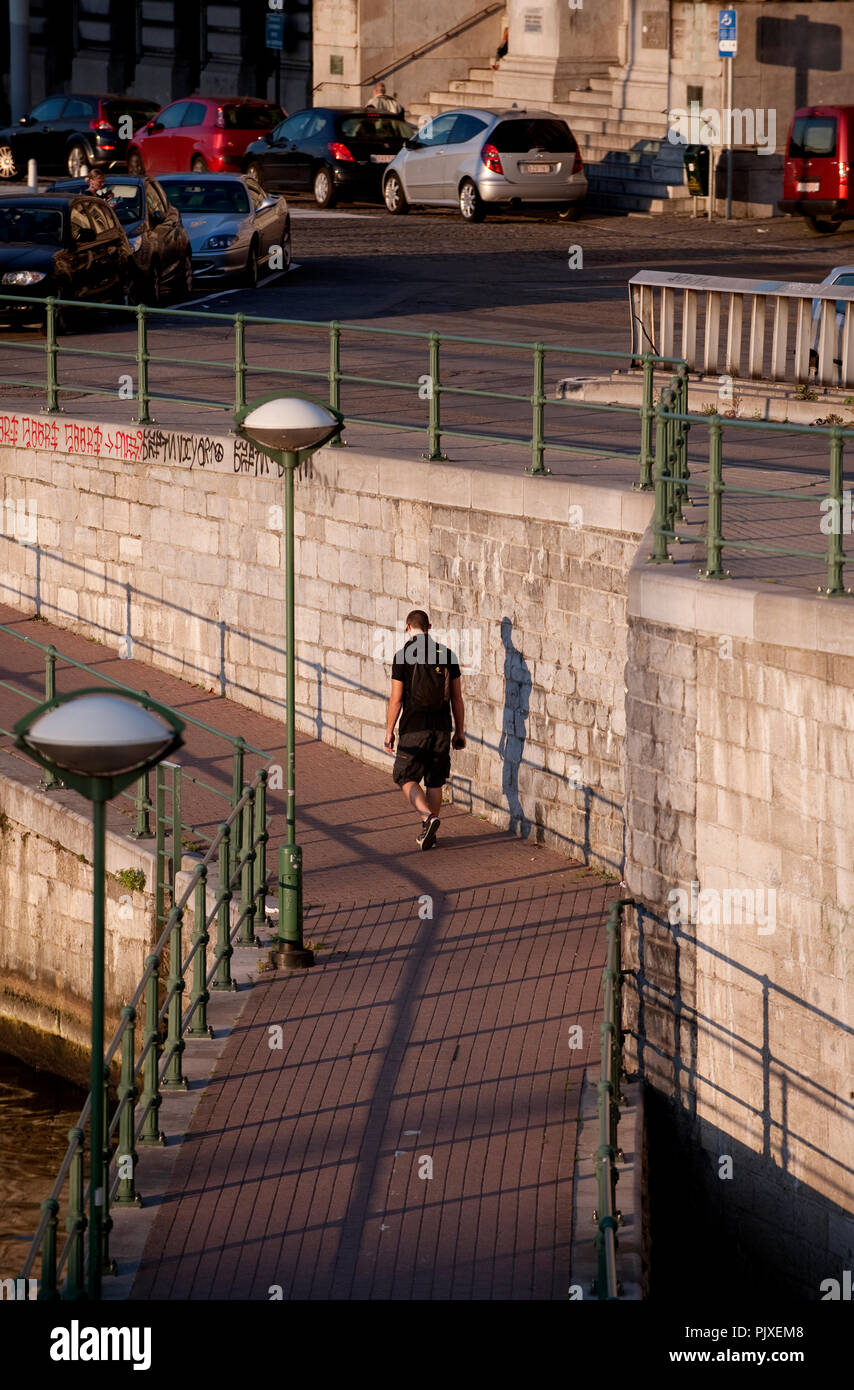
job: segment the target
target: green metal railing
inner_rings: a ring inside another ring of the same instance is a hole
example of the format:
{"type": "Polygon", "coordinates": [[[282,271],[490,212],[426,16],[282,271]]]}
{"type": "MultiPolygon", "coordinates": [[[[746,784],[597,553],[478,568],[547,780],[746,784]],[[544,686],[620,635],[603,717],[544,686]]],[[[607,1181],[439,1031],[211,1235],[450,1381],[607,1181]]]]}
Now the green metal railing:
{"type": "Polygon", "coordinates": [[[708,506],[705,540],[706,564],[700,574],[709,579],[725,578],[724,559],[727,545],[752,554],[811,560],[826,568],[826,583],[819,591],[827,597],[845,595],[844,568],[848,560],[843,544],[843,451],[847,440],[854,440],[854,430],[835,424],[798,425],[786,422],[732,420],[717,414],[689,413],[687,406],[687,376],[679,372],[662,391],[655,413],[657,422],[652,476],[655,493],[652,563],[670,563],[670,542],[697,544],[699,536],[678,529],[686,523],[683,508],[689,497],[690,476],[687,465],[687,433],[692,427],[702,426],[708,433],[708,476],[704,479],[694,479],[691,485],[705,490],[708,506]],[[828,544],[823,552],[771,544],[739,535],[736,539],[726,534],[724,527],[724,496],[786,500],[802,505],[811,498],[805,491],[740,486],[724,476],[724,429],[741,431],[826,438],[828,448],[826,489],[815,493],[817,530],[826,531],[828,544]],[[828,516],[836,521],[819,525],[819,504],[832,503],[828,516]]]}
{"type": "MultiPolygon", "coordinates": [[[[151,774],[139,777],[134,792],[121,793],[118,800],[132,800],[135,813],[135,824],[129,835],[136,839],[155,839],[158,867],[158,891],[162,875],[159,868],[168,861],[164,841],[171,836],[178,869],[185,843],[198,846],[211,843],[211,836],[202,829],[183,821],[181,812],[183,783],[193,784],[220,799],[232,810],[240,801],[245,783],[245,761],[248,754],[268,765],[272,761],[269,753],[181,711],[180,717],[184,723],[219,739],[231,748],[232,785],[229,793],[207,780],[176,765],[164,764],[155,770],[155,798],[152,800],[151,774]]],[[[56,693],[56,663],[71,667],[92,677],[116,690],[130,692],[147,700],[147,692],[139,692],[101,671],[58,651],[55,646],[43,644],[9,626],[0,624],[0,632],[42,653],[44,657],[44,701],[52,699],[56,693]]],[[[0,680],[0,687],[35,705],[43,701],[11,681],[0,680]]],[[[47,774],[41,786],[48,791],[62,785],[52,774],[47,774]]],[[[158,905],[157,920],[162,923],[166,900],[164,896],[158,905]]],[[[0,727],[0,735],[12,736],[12,730],[0,727]]],[[[238,853],[236,846],[232,852],[232,868],[238,853]]]]}
{"type": "Polygon", "coordinates": [[[42,1204],[42,1217],[23,1266],[27,1279],[41,1253],[40,1300],[84,1298],[87,1262],[98,1258],[105,1273],[116,1272],[110,1255],[111,1207],[141,1205],[137,1181],[140,1148],[163,1143],[158,1117],[163,1093],[188,1088],[182,1065],[186,1038],[209,1039],[212,1035],[206,1019],[210,990],[234,991],[230,964],[235,944],[254,944],[259,911],[263,915],[268,884],[264,860],[266,837],[266,771],[258,771],[218,830],[180,897],[174,899],[132,999],[122,1010],[120,1024],[107,1049],[104,1062],[105,1130],[101,1137],[88,1135],[89,1149],[97,1141],[102,1147],[106,1174],[102,1250],[92,1251],[86,1238],[89,1191],[85,1178],[86,1128],[90,1121],[91,1092],[69,1137],[69,1145],[50,1195],[42,1204]],[[115,1107],[110,1119],[107,1103],[112,1065],[120,1056],[120,1076],[115,1107]],[[59,1253],[57,1235],[62,1195],[66,1188],[66,1239],[59,1253]],[[192,898],[194,929],[189,949],[185,955],[184,915],[192,898]],[[212,906],[208,906],[208,877],[211,866],[217,866],[217,885],[212,906]],[[143,1010],[141,1050],[136,1051],[136,1026],[143,1010]],[[238,899],[237,919],[232,923],[231,898],[238,899]],[[186,1008],[183,999],[188,986],[190,997],[186,1008]],[[208,956],[214,932],[212,963],[208,956]],[[168,963],[165,983],[160,974],[168,963]]]}
{"type": "MultiPolygon", "coordinates": [[[[43,344],[16,340],[15,350],[45,353],[45,404],[48,412],[58,412],[62,393],[115,396],[115,387],[60,383],[60,359],[91,358],[115,361],[136,369],[136,424],[153,424],[152,403],[183,404],[233,415],[246,405],[253,377],[294,377],[325,384],[330,406],[340,411],[342,384],[398,389],[426,403],[427,460],[443,460],[442,439],[448,437],[525,446],[530,450],[532,475],[546,475],[545,451],[612,457],[613,447],[561,443],[547,435],[546,406],[553,410],[608,412],[640,418],[639,486],[650,488],[652,467],[653,385],[655,370],[687,368],[682,359],[650,353],[639,355],[587,347],[505,340],[328,322],[237,314],[232,315],[185,309],[154,309],[147,306],[96,305],[49,298],[44,300],[46,332],[43,344]],[[545,391],[546,360],[554,355],[641,366],[644,378],[642,407],[546,397],[545,391]],[[527,359],[528,389],[511,392],[457,386],[443,379],[444,350],[454,345],[510,350],[527,359]],[[417,342],[425,347],[424,373],[410,382],[343,371],[342,340],[368,337],[390,343],[417,342]],[[136,348],[134,352],[74,347],[56,337],[56,307],[84,314],[106,310],[122,316],[133,316],[136,326],[136,348]],[[274,366],[267,357],[262,365],[253,365],[246,356],[249,330],[271,325],[289,329],[310,329],[325,342],[326,367],[318,371],[300,365],[274,366]],[[152,325],[167,320],[227,327],[234,347],[231,362],[154,353],[151,340],[152,325]],[[472,429],[451,428],[442,414],[442,401],[451,397],[488,402],[515,402],[530,408],[530,435],[524,440],[517,434],[482,433],[472,429]],[[233,375],[233,390],[227,401],[153,391],[150,384],[151,370],[158,367],[225,369],[233,375]]],[[[347,414],[348,423],[395,430],[418,428],[411,424],[347,414]]],[[[33,387],[33,381],[3,376],[0,385],[33,387]]],[[[0,302],[20,302],[14,295],[0,295],[0,302]]]]}
{"type": "Polygon", "coordinates": [[[620,1292],[616,1263],[617,1231],[621,1218],[616,1202],[617,1164],[623,1157],[618,1141],[619,1107],[623,1100],[621,1089],[622,1069],[622,976],[620,937],[623,908],[636,905],[633,899],[627,898],[610,903],[606,927],[607,937],[606,964],[603,971],[603,1016],[601,1024],[601,1072],[597,1088],[598,1104],[599,1144],[596,1151],[597,1207],[593,1215],[596,1222],[597,1271],[595,1292],[599,1300],[617,1300],[620,1292]]]}

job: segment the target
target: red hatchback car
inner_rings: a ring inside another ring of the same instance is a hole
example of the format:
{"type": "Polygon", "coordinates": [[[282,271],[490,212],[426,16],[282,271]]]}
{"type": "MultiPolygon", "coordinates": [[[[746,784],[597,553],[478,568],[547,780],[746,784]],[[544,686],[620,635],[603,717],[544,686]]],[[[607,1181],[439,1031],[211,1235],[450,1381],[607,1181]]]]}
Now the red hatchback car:
{"type": "Polygon", "coordinates": [[[284,119],[285,113],[279,106],[259,99],[194,96],[174,102],[165,107],[134,136],[127,150],[127,167],[130,174],[155,176],[166,173],[201,172],[241,172],[245,150],[250,143],[284,119]]]}
{"type": "Polygon", "coordinates": [[[823,105],[801,108],[795,112],[790,127],[783,172],[783,196],[778,205],[783,212],[803,215],[813,230],[819,233],[833,233],[854,214],[854,106],[823,105]]]}

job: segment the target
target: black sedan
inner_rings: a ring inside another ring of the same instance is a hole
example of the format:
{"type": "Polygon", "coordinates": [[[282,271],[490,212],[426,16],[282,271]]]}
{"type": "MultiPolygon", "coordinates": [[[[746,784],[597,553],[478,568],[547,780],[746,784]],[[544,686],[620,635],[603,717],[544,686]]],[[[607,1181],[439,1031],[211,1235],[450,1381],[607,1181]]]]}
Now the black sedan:
{"type": "Polygon", "coordinates": [[[382,173],[407,140],[416,134],[415,128],[401,118],[387,113],[356,108],[314,108],[294,113],[266,135],[248,146],[244,161],[244,172],[268,191],[312,191],[318,207],[331,208],[339,199],[359,197],[380,200],[382,173]]]}
{"type": "MultiPolygon", "coordinates": [[[[163,189],[155,179],[112,174],[105,179],[105,200],[115,213],[128,239],[133,256],[134,280],[132,290],[136,300],[157,308],[166,292],[178,299],[187,299],[191,293],[193,281],[192,253],[190,239],[177,209],[168,202],[163,189]]],[[[87,192],[86,180],[67,180],[56,183],[47,191],[70,196],[87,192]]]]}
{"type": "MultiPolygon", "coordinates": [[[[0,198],[0,311],[0,320],[38,320],[44,316],[44,305],[33,302],[51,296],[83,302],[128,303],[132,279],[132,252],[116,215],[102,200],[89,196],[66,198],[58,196],[32,195],[19,198],[0,198]]],[[[64,331],[69,324],[68,309],[57,310],[57,331],[64,331]]]]}
{"type": "Polygon", "coordinates": [[[49,96],[16,124],[0,129],[0,179],[26,181],[28,159],[36,159],[39,171],[50,174],[66,172],[75,178],[83,172],[83,166],[108,165],[124,159],[128,143],[133,133],[151,119],[159,108],[157,103],[143,98],[85,94],[49,96]]]}

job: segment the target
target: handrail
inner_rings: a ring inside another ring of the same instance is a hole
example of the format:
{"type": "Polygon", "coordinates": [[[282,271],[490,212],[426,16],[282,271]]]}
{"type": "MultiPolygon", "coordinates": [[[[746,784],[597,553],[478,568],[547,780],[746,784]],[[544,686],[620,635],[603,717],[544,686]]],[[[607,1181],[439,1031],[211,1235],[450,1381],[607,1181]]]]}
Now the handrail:
{"type": "MultiPolygon", "coordinates": [[[[266,772],[262,768],[242,793],[189,878],[183,893],[174,899],[165,924],[104,1056],[105,1100],[111,1065],[121,1046],[122,1060],[118,1105],[104,1135],[105,1177],[115,1160],[116,1176],[104,1184],[104,1246],[96,1255],[109,1268],[109,1205],[140,1205],[136,1190],[137,1144],[161,1143],[157,1120],[163,1090],[186,1088],[181,1062],[185,1036],[210,1038],[206,1010],[210,989],[233,990],[230,965],[234,944],[257,944],[254,929],[263,915],[268,878],[263,852],[266,841],[266,772]],[[182,918],[191,898],[195,898],[193,944],[186,957],[182,951],[182,918]],[[138,1057],[134,1052],[135,1021],[143,1000],[146,1014],[145,1040],[138,1057]],[[207,868],[217,861],[220,878],[213,907],[207,909],[207,868]],[[162,1005],[158,998],[160,966],[168,945],[170,956],[169,980],[162,1005]],[[217,942],[212,966],[207,965],[208,928],[217,922],[217,942]],[[181,1000],[190,966],[193,970],[192,1000],[182,1013],[181,1000]],[[233,885],[237,884],[240,897],[237,920],[229,920],[233,885]],[[138,1118],[136,1077],[142,1072],[145,1079],[138,1118]],[[230,851],[233,830],[242,847],[232,865],[230,851]],[[114,1154],[109,1140],[119,1130],[119,1144],[114,1154]],[[161,1021],[168,1017],[167,1039],[161,1039],[161,1021]]],[[[91,1112],[91,1091],[69,1136],[70,1141],[25,1260],[23,1277],[27,1279],[41,1250],[42,1256],[41,1300],[58,1299],[58,1276],[68,1267],[62,1298],[83,1298],[83,1270],[93,1254],[86,1239],[85,1208],[91,1185],[83,1190],[84,1131],[91,1112]],[[66,1244],[57,1257],[56,1236],[61,1194],[70,1175],[66,1244]]]]}
{"type": "Polygon", "coordinates": [[[623,1099],[621,1092],[622,1060],[622,978],[620,936],[623,908],[636,905],[632,898],[623,898],[610,903],[606,925],[607,939],[606,963],[603,972],[603,1018],[600,1026],[601,1042],[601,1070],[597,1090],[599,1145],[595,1153],[598,1201],[594,1215],[597,1225],[597,1275],[594,1289],[599,1300],[618,1300],[620,1293],[616,1262],[617,1244],[616,1232],[621,1220],[621,1214],[616,1207],[617,1162],[623,1157],[618,1142],[619,1107],[623,1099]]]}
{"type": "MultiPolygon", "coordinates": [[[[109,395],[101,386],[63,385],[59,379],[59,361],[67,357],[102,358],[136,362],[136,426],[153,425],[150,409],[153,403],[182,404],[229,413],[246,406],[249,375],[296,377],[328,384],[329,404],[339,410],[342,384],[381,385],[405,391],[423,402],[427,420],[427,460],[443,461],[442,436],[527,447],[531,452],[530,474],[542,477],[549,473],[544,460],[547,449],[562,454],[612,457],[616,450],[576,442],[564,443],[546,437],[546,411],[611,411],[642,419],[639,486],[651,488],[651,444],[653,379],[656,368],[674,370],[686,364],[679,355],[650,353],[638,354],[564,344],[487,339],[468,335],[428,333],[355,324],[178,309],[151,309],[143,305],[94,305],[50,298],[34,301],[45,305],[46,331],[43,343],[16,343],[16,350],[44,353],[46,368],[45,412],[49,416],[59,413],[62,393],[109,395]],[[544,363],[554,354],[643,364],[644,397],[642,406],[599,404],[545,395],[544,363]],[[459,345],[513,350],[531,359],[518,391],[500,392],[456,385],[442,379],[443,350],[459,345]],[[415,381],[395,380],[347,372],[342,367],[342,336],[367,334],[383,339],[421,342],[425,348],[424,372],[415,381]],[[135,319],[138,340],[135,353],[59,345],[56,333],[56,310],[66,305],[84,313],[106,309],[135,319]],[[301,365],[273,366],[268,356],[257,368],[247,357],[247,337],[253,326],[305,327],[324,334],[328,341],[326,365],[321,369],[301,365]],[[228,361],[158,355],[151,350],[151,326],[165,320],[189,323],[232,324],[235,357],[228,361]],[[451,428],[442,417],[442,396],[515,402],[530,408],[528,433],[481,432],[468,428],[451,428]],[[225,401],[151,390],[150,373],[159,366],[198,366],[232,372],[233,397],[225,401]]],[[[378,428],[417,429],[424,426],[348,414],[348,421],[378,428]]],[[[14,377],[0,379],[0,384],[33,386],[14,377]]],[[[0,302],[19,302],[14,295],[0,295],[0,302]]]]}
{"type": "MultiPolygon", "coordinates": [[[[362,87],[369,86],[398,70],[417,58],[455,37],[483,19],[505,8],[505,0],[495,0],[457,23],[445,32],[422,44],[404,56],[395,60],[358,84],[362,87]]],[[[313,92],[326,85],[338,85],[324,81],[312,87],[313,92]]]]}

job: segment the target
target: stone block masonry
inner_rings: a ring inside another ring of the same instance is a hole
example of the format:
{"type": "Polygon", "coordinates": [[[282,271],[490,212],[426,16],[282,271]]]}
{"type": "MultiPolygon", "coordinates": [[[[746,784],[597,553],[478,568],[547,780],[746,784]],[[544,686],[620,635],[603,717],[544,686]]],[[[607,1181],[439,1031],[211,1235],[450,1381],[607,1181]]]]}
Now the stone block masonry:
{"type": "MultiPolygon", "coordinates": [[[[391,655],[402,644],[404,616],[412,606],[428,609],[438,636],[456,648],[463,664],[469,748],[454,757],[451,795],[478,815],[619,876],[623,860],[622,754],[626,576],[651,510],[651,498],[566,481],[376,457],[349,449],[324,449],[303,471],[296,485],[298,727],[380,766],[390,766],[382,747],[391,655]]],[[[284,689],[283,491],[276,466],[241,440],[180,435],[151,428],[126,435],[62,420],[36,433],[23,416],[8,416],[0,432],[5,493],[25,500],[37,520],[35,545],[15,536],[0,537],[0,571],[6,601],[146,660],[270,716],[282,717],[284,689]]]]}

